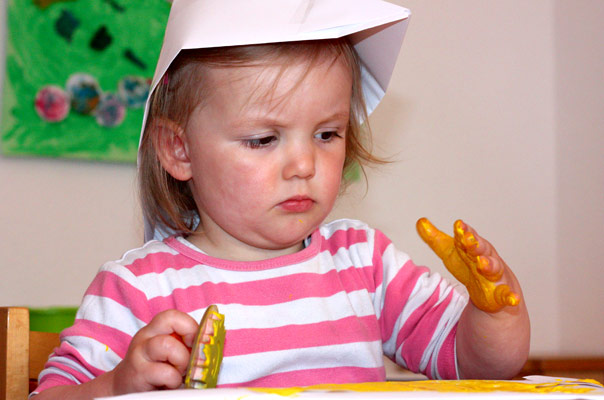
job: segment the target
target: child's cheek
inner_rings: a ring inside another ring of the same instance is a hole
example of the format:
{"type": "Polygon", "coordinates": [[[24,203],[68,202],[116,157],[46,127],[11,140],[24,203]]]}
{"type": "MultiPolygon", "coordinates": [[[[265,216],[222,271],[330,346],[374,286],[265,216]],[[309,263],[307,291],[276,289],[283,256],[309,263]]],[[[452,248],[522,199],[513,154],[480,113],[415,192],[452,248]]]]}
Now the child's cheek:
{"type": "Polygon", "coordinates": [[[228,178],[230,186],[236,191],[240,193],[246,193],[252,195],[256,195],[266,190],[274,189],[276,184],[275,179],[278,174],[278,167],[272,166],[268,160],[263,163],[241,161],[232,165],[232,172],[228,178]]]}

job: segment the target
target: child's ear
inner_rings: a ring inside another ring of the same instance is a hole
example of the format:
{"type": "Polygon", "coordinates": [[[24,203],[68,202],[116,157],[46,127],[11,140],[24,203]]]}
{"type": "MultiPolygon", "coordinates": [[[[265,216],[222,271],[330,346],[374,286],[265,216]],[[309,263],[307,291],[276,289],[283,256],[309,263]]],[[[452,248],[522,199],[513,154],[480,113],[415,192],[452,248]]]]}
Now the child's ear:
{"type": "Polygon", "coordinates": [[[184,129],[178,124],[171,120],[162,118],[153,122],[151,132],[153,136],[153,145],[158,158],[164,169],[174,178],[181,181],[188,181],[191,177],[191,165],[188,153],[184,129]]]}

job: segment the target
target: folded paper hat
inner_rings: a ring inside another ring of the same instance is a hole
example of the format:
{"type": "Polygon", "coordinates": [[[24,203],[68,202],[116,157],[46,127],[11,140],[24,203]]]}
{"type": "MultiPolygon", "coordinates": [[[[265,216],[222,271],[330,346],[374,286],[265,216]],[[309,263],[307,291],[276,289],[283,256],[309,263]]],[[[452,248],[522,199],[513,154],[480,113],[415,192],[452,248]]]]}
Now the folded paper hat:
{"type": "Polygon", "coordinates": [[[152,91],[180,51],[184,49],[205,48],[307,40],[328,39],[349,36],[362,62],[362,84],[368,113],[372,112],[384,95],[392,74],[401,46],[410,14],[408,9],[380,0],[173,0],[161,51],[151,87],[152,91]]]}
{"type": "MultiPolygon", "coordinates": [[[[173,0],[162,47],[151,87],[152,92],[172,62],[181,50],[267,43],[340,38],[347,36],[358,54],[362,65],[362,85],[368,114],[374,110],[384,95],[392,74],[402,43],[411,11],[402,7],[380,0],[173,0]]],[[[147,225],[146,240],[153,236],[160,238],[166,235],[156,232],[152,236],[147,225]]],[[[143,131],[149,108],[148,99],[143,120],[143,131]]]]}

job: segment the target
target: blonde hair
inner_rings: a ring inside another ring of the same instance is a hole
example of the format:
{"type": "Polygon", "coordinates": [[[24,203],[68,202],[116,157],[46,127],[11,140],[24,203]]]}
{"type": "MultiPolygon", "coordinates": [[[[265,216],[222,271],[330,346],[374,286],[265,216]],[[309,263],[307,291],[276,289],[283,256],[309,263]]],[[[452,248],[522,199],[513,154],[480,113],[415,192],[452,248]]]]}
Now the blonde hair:
{"type": "MultiPolygon", "coordinates": [[[[334,62],[341,58],[350,69],[352,78],[352,91],[349,122],[346,134],[346,154],[343,175],[357,165],[362,169],[363,165],[385,162],[372,154],[369,146],[371,137],[361,83],[360,60],[353,47],[346,38],[325,40],[306,41],[187,50],[181,51],[151,95],[148,116],[139,151],[139,169],[138,173],[141,204],[145,218],[153,226],[160,224],[175,232],[186,234],[192,233],[196,226],[198,211],[188,182],[176,180],[163,168],[155,151],[157,130],[153,128],[157,120],[166,119],[174,122],[186,130],[188,118],[197,107],[202,107],[210,86],[204,82],[203,75],[204,68],[221,67],[219,68],[254,66],[285,60],[307,60],[307,72],[315,65],[332,56],[334,62]]],[[[291,63],[281,62],[283,74],[291,63]]]]}

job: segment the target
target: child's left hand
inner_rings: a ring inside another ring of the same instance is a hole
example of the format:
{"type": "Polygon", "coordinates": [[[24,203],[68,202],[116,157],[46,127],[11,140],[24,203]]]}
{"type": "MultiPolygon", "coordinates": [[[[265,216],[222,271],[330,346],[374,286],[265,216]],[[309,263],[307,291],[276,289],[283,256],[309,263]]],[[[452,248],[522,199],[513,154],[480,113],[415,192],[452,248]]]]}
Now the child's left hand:
{"type": "Polygon", "coordinates": [[[513,273],[497,253],[492,245],[460,220],[454,223],[454,237],[446,235],[431,224],[427,219],[423,218],[417,222],[418,233],[443,261],[448,270],[462,283],[467,287],[471,301],[461,315],[456,332],[456,350],[459,377],[463,379],[510,379],[520,371],[528,356],[530,343],[530,322],[520,286],[513,273]]]}
{"type": "Polygon", "coordinates": [[[456,221],[454,225],[454,238],[440,231],[426,217],[417,221],[417,229],[420,236],[443,261],[448,270],[467,288],[472,302],[476,307],[486,312],[492,313],[497,312],[506,306],[517,306],[520,301],[519,295],[513,291],[517,285],[516,280],[508,276],[508,267],[488,241],[477,235],[476,231],[460,220],[456,221]]]}

